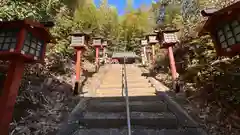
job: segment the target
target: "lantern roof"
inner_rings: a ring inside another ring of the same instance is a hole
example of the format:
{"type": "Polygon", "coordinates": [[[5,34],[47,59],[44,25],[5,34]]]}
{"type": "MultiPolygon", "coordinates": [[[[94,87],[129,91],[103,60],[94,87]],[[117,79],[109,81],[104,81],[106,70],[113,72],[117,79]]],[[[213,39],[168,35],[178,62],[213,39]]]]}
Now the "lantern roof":
{"type": "Polygon", "coordinates": [[[141,42],[142,47],[143,46],[148,45],[148,40],[146,39],[142,39],[141,42]]]}
{"type": "Polygon", "coordinates": [[[163,33],[173,33],[181,31],[178,29],[165,29],[167,30],[162,30],[163,33]]]}
{"type": "Polygon", "coordinates": [[[113,52],[112,58],[125,58],[123,57],[132,58],[139,58],[138,54],[137,56],[135,52],[113,52]]]}
{"type": "Polygon", "coordinates": [[[35,30],[39,32],[47,43],[48,43],[52,40],[52,36],[51,35],[45,26],[52,26],[53,24],[50,25],[50,22],[49,24],[45,24],[45,25],[38,22],[32,20],[25,19],[23,20],[4,21],[1,21],[0,24],[0,29],[4,29],[9,28],[9,29],[16,28],[24,28],[28,29],[30,28],[35,30]]]}
{"type": "Polygon", "coordinates": [[[213,27],[215,24],[219,23],[220,20],[222,20],[222,17],[229,16],[229,14],[236,13],[238,13],[240,8],[240,1],[237,2],[231,5],[226,7],[219,10],[212,8],[206,9],[201,11],[202,16],[207,17],[208,17],[208,18],[203,27],[198,34],[200,36],[207,34],[213,27]]]}
{"type": "Polygon", "coordinates": [[[111,41],[111,39],[105,38],[102,40],[109,42],[111,41]]]}
{"type": "Polygon", "coordinates": [[[95,39],[102,39],[103,41],[103,37],[99,35],[96,35],[92,38],[95,39]]]}
{"type": "Polygon", "coordinates": [[[158,34],[155,32],[150,32],[144,35],[147,37],[150,36],[156,36],[158,34]]]}

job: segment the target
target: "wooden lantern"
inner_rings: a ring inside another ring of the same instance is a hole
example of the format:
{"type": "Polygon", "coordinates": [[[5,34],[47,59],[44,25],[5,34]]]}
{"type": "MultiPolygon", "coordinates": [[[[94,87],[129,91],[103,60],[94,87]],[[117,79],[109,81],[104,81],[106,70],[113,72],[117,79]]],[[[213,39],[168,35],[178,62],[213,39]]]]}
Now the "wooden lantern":
{"type": "Polygon", "coordinates": [[[104,40],[102,44],[102,48],[107,46],[108,45],[108,41],[104,40]]]}
{"type": "Polygon", "coordinates": [[[154,44],[158,43],[158,38],[157,33],[151,33],[146,36],[147,38],[148,43],[150,44],[154,44]]]}
{"type": "Polygon", "coordinates": [[[141,40],[141,45],[144,46],[148,45],[148,40],[141,40]]]}
{"type": "Polygon", "coordinates": [[[103,39],[100,37],[93,37],[92,40],[93,40],[93,44],[91,44],[95,47],[101,47],[102,45],[103,39]]]}
{"type": "Polygon", "coordinates": [[[161,44],[161,48],[167,48],[171,46],[173,46],[178,43],[179,43],[178,36],[177,38],[176,32],[180,31],[178,30],[166,30],[162,31],[161,33],[159,33],[161,44]]]}
{"type": "Polygon", "coordinates": [[[29,20],[19,20],[17,21],[0,22],[0,59],[3,60],[13,60],[16,58],[21,58],[26,62],[42,62],[45,55],[46,45],[51,40],[51,36],[47,29],[43,26],[45,25],[29,20]]]}
{"type": "Polygon", "coordinates": [[[234,56],[239,54],[240,52],[240,17],[239,13],[240,7],[240,2],[237,2],[229,6],[219,10],[213,9],[209,9],[201,11],[201,13],[204,17],[208,17],[208,18],[199,34],[199,36],[205,35],[206,34],[210,34],[210,35],[213,40],[218,57],[219,56],[234,56]]]}
{"type": "MultiPolygon", "coordinates": [[[[3,88],[0,94],[0,105],[1,109],[0,114],[0,135],[8,135],[9,124],[12,119],[12,113],[13,115],[15,101],[17,96],[22,76],[24,71],[24,67],[25,63],[42,62],[44,58],[46,48],[46,44],[51,41],[51,36],[44,24],[37,22],[29,20],[19,20],[13,21],[0,22],[0,59],[4,61],[9,61],[9,65],[7,71],[7,75],[4,79],[4,83],[2,88],[3,88]]],[[[53,22],[52,25],[48,24],[48,28],[49,27],[53,26],[53,22]]]]}
{"type": "Polygon", "coordinates": [[[71,42],[70,46],[76,48],[74,49],[81,48],[85,48],[85,47],[88,43],[90,38],[89,33],[83,32],[75,32],[71,34],[72,38],[71,36],[71,42]]]}

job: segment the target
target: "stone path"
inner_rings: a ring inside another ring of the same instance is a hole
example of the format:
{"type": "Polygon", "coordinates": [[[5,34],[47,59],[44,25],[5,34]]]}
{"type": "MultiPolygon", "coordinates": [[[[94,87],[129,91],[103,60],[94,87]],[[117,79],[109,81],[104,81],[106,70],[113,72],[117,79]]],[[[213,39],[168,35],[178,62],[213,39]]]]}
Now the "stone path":
{"type": "MultiPolygon", "coordinates": [[[[113,64],[111,70],[106,73],[99,88],[97,89],[96,93],[96,97],[122,97],[123,94],[124,96],[124,92],[122,90],[122,65],[118,64],[115,64],[114,66],[113,64]]],[[[129,96],[151,96],[155,95],[155,88],[151,87],[151,85],[148,81],[144,76],[141,76],[142,73],[140,69],[133,65],[126,65],[127,71],[127,77],[129,96]]]]}
{"type": "MultiPolygon", "coordinates": [[[[171,105],[172,100],[163,95],[156,95],[160,90],[162,88],[152,87],[157,85],[140,74],[142,74],[141,69],[134,65],[126,65],[129,96],[129,102],[132,131],[132,135],[207,135],[183,113],[181,113],[180,109],[171,105]]],[[[126,106],[123,89],[122,88],[122,65],[113,64],[99,81],[99,86],[94,91],[92,90],[88,98],[84,98],[78,105],[72,113],[67,124],[64,127],[59,133],[59,135],[127,135],[127,128],[126,106]]]]}

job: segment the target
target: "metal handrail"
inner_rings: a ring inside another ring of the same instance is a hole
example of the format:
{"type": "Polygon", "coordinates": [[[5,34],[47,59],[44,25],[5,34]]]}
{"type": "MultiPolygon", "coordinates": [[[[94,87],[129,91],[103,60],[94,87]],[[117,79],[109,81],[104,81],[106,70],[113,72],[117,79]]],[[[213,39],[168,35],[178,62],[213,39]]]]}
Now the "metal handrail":
{"type": "Polygon", "coordinates": [[[123,79],[122,78],[123,82],[123,90],[125,93],[126,110],[127,114],[127,119],[128,131],[128,135],[131,135],[131,126],[130,111],[129,103],[128,90],[127,77],[126,70],[126,66],[125,61],[126,63],[126,57],[124,57],[124,61],[122,69],[122,73],[123,77],[122,75],[123,79]]]}

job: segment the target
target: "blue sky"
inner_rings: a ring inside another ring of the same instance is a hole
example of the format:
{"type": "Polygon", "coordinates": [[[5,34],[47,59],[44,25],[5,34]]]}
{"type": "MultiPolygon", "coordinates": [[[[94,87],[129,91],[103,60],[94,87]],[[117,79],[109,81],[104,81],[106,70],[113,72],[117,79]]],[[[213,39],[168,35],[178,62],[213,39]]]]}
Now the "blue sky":
{"type": "MultiPolygon", "coordinates": [[[[126,6],[126,0],[108,0],[108,2],[110,5],[114,5],[116,8],[117,6],[118,12],[120,15],[124,14],[124,9],[126,6]]],[[[143,4],[147,5],[150,5],[152,2],[152,0],[132,0],[134,1],[133,5],[135,9],[136,8],[141,7],[139,6],[143,4]]],[[[99,5],[100,1],[101,0],[94,0],[97,5],[99,5]]]]}

